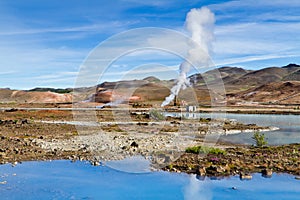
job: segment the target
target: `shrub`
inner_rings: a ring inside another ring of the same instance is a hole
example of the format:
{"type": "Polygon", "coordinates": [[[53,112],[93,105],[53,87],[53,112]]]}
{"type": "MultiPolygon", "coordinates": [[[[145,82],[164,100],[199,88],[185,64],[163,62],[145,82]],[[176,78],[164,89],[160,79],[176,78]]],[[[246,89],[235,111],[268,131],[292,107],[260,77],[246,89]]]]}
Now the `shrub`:
{"type": "Polygon", "coordinates": [[[207,123],[211,121],[211,118],[200,118],[199,121],[205,123],[207,123]]]}
{"type": "Polygon", "coordinates": [[[188,147],[186,150],[186,153],[192,153],[197,154],[202,153],[206,154],[225,155],[226,153],[226,151],[218,148],[209,147],[205,146],[196,146],[192,147],[188,147]]]}
{"type": "Polygon", "coordinates": [[[261,147],[267,145],[267,142],[264,134],[259,133],[261,132],[256,131],[253,136],[252,139],[255,141],[256,145],[256,146],[261,147]]]}

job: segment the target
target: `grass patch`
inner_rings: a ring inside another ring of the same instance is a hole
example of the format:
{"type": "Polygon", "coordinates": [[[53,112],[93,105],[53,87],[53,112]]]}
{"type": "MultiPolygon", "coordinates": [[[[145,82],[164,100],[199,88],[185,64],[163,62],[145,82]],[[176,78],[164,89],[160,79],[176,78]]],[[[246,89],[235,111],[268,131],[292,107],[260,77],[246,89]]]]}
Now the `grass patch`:
{"type": "Polygon", "coordinates": [[[157,121],[162,121],[166,118],[165,117],[162,112],[156,109],[151,109],[149,113],[150,117],[151,118],[157,121]]]}
{"type": "Polygon", "coordinates": [[[188,153],[198,154],[200,153],[209,154],[222,155],[226,155],[226,151],[218,148],[209,147],[205,146],[193,146],[195,147],[190,147],[186,148],[185,152],[188,153]]]}

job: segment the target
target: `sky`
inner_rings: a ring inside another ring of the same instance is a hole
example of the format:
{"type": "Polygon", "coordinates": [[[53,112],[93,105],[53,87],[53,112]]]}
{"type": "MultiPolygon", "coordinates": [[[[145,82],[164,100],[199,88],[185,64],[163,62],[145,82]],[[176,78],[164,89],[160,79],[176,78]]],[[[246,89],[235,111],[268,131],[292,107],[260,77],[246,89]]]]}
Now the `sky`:
{"type": "MultiPolygon", "coordinates": [[[[25,0],[0,0],[0,88],[8,87],[15,89],[28,89],[36,87],[52,87],[59,88],[74,87],[79,71],[85,67],[85,63],[92,51],[100,47],[103,43],[121,33],[134,29],[148,27],[166,28],[183,34],[188,35],[184,27],[186,14],[193,8],[208,7],[215,15],[214,39],[211,57],[215,67],[228,66],[243,67],[249,69],[257,69],[274,66],[282,66],[292,63],[300,63],[300,2],[296,0],[252,0],[230,1],[206,0],[108,0],[91,0],[87,1],[75,0],[25,0]]],[[[141,50],[122,55],[107,66],[104,74],[94,74],[94,76],[101,76],[101,81],[113,81],[123,79],[137,79],[152,75],[157,76],[162,79],[174,79],[182,58],[165,51],[141,50]]],[[[181,47],[181,43],[167,34],[158,34],[152,38],[153,42],[181,47]]],[[[115,43],[107,49],[113,52],[128,42],[126,39],[115,43]]],[[[138,44],[143,39],[143,35],[137,35],[134,41],[138,44]]],[[[92,84],[87,81],[86,85],[92,84]]]]}

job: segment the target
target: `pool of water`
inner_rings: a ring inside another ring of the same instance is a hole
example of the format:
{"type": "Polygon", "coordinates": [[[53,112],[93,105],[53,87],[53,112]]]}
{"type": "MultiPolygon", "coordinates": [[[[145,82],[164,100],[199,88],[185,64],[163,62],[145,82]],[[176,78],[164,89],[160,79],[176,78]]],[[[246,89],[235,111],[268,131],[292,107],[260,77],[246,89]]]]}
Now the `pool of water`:
{"type": "Polygon", "coordinates": [[[290,175],[274,174],[272,178],[264,178],[259,174],[254,174],[253,179],[249,181],[242,181],[237,177],[233,177],[220,180],[212,180],[208,179],[202,180],[197,179],[195,175],[171,173],[161,171],[145,173],[128,173],[115,170],[105,166],[101,166],[95,167],[86,162],[79,162],[71,163],[70,161],[62,160],[61,161],[33,162],[24,162],[13,167],[9,164],[0,166],[0,192],[2,200],[7,199],[11,200],[18,199],[31,199],[35,200],[46,199],[118,199],[126,200],[139,199],[185,199],[189,200],[204,199],[282,199],[298,199],[300,195],[300,181],[290,175]]]}
{"type": "MultiPolygon", "coordinates": [[[[281,129],[274,131],[263,132],[266,136],[269,145],[275,145],[295,143],[300,143],[300,115],[289,115],[255,114],[234,114],[228,113],[224,114],[212,113],[168,113],[166,114],[175,116],[178,115],[182,115],[186,117],[197,118],[203,117],[204,118],[220,118],[235,119],[240,122],[248,124],[256,124],[262,126],[273,126],[281,129]]],[[[254,144],[252,139],[253,133],[241,133],[239,134],[234,134],[220,137],[222,140],[234,143],[247,144],[254,144]]]]}

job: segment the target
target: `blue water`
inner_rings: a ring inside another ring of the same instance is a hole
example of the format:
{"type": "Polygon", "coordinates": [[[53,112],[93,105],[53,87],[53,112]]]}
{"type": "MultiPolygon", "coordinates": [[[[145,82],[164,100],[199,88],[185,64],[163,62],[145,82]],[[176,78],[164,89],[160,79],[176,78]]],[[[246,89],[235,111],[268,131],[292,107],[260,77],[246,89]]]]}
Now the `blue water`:
{"type": "MultiPolygon", "coordinates": [[[[280,128],[279,130],[273,131],[264,132],[267,138],[268,144],[273,145],[277,145],[295,143],[300,143],[300,115],[283,115],[261,114],[238,114],[224,113],[226,114],[212,113],[169,113],[169,115],[183,115],[187,117],[198,118],[202,117],[206,118],[210,117],[211,118],[220,118],[235,119],[240,122],[248,124],[256,124],[262,126],[272,126],[280,128]]],[[[221,140],[230,142],[234,143],[245,144],[254,144],[252,137],[254,133],[242,133],[240,134],[236,134],[224,136],[219,137],[221,140]]]]}
{"type": "MultiPolygon", "coordinates": [[[[270,145],[277,145],[295,143],[300,143],[300,115],[270,115],[248,114],[227,114],[227,118],[235,119],[241,122],[246,123],[252,123],[263,126],[275,126],[281,129],[275,131],[263,132],[266,136],[267,140],[270,145]]],[[[243,143],[250,144],[254,141],[251,139],[252,135],[251,133],[243,133],[236,135],[231,135],[221,138],[226,141],[230,141],[236,143],[243,143]]]]}
{"type": "Polygon", "coordinates": [[[0,184],[0,190],[1,200],[7,199],[11,200],[18,199],[31,199],[35,200],[46,199],[118,199],[126,200],[139,199],[185,199],[189,200],[208,199],[291,199],[299,199],[300,193],[300,182],[290,175],[284,175],[276,174],[271,178],[264,178],[259,174],[254,174],[252,181],[242,181],[237,177],[233,177],[220,180],[214,180],[206,179],[203,181],[197,179],[195,175],[179,174],[171,173],[160,171],[156,172],[135,174],[131,173],[120,172],[104,166],[95,167],[85,162],[76,162],[64,161],[32,162],[25,162],[14,167],[8,164],[0,166],[0,181],[7,181],[7,184],[0,184]],[[237,190],[232,190],[233,186],[237,190]]]}

